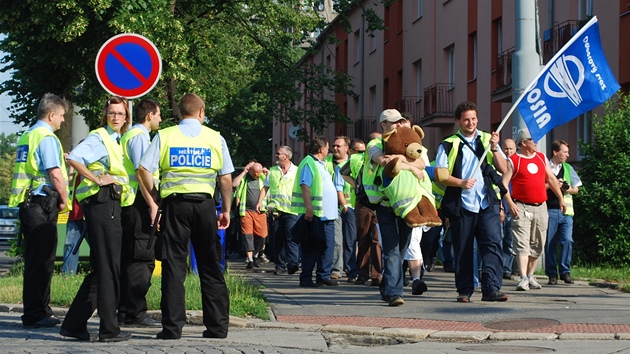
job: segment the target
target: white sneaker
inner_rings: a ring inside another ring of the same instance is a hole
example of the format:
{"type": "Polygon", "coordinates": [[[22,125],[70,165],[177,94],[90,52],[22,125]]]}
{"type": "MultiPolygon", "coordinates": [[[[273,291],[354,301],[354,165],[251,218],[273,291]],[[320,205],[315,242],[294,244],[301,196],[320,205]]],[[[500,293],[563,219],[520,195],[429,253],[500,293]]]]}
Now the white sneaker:
{"type": "Polygon", "coordinates": [[[532,276],[528,278],[529,282],[529,288],[532,289],[542,289],[542,287],[536,280],[535,276],[532,276]]]}
{"type": "Polygon", "coordinates": [[[517,285],[516,290],[521,291],[525,291],[529,290],[529,284],[530,286],[529,279],[527,278],[520,278],[519,284],[517,285]]]}

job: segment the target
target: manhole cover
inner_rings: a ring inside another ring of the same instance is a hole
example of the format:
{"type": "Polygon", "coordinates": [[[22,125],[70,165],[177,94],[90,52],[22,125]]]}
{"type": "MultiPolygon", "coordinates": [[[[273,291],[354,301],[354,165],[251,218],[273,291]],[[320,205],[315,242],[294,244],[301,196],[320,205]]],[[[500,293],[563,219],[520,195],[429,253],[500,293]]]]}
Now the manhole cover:
{"type": "Polygon", "coordinates": [[[460,347],[456,350],[467,352],[492,353],[544,353],[555,352],[555,350],[549,348],[539,347],[520,346],[508,345],[482,345],[478,346],[474,346],[460,347]]]}
{"type": "Polygon", "coordinates": [[[555,326],[560,324],[560,322],[556,320],[549,319],[535,318],[530,318],[528,319],[522,319],[506,320],[489,322],[484,324],[484,328],[485,327],[489,329],[513,331],[522,330],[537,329],[547,327],[555,326]]]}

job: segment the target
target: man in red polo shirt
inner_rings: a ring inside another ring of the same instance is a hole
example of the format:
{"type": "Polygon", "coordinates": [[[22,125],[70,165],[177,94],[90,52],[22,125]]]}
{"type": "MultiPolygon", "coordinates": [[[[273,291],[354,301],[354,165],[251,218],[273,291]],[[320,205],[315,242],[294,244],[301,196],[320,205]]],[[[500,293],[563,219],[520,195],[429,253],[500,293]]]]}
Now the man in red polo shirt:
{"type": "Polygon", "coordinates": [[[543,254],[548,223],[546,182],[558,197],[562,212],[566,208],[561,190],[544,153],[538,152],[536,144],[528,133],[522,130],[515,138],[516,144],[519,152],[509,157],[507,170],[503,175],[503,182],[507,188],[510,181],[512,185],[511,191],[505,195],[512,218],[512,227],[515,257],[519,271],[520,279],[516,289],[523,291],[542,288],[533,275],[538,258],[543,254]]]}

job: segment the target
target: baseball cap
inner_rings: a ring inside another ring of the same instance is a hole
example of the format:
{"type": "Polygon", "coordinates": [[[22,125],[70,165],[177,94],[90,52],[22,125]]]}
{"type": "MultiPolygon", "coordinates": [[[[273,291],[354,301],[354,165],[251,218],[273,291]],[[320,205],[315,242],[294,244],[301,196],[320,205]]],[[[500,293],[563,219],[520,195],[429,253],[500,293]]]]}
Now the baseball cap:
{"type": "Polygon", "coordinates": [[[532,139],[531,136],[528,131],[522,130],[515,136],[514,140],[516,141],[516,145],[518,146],[519,145],[524,141],[532,139]]]}
{"type": "Polygon", "coordinates": [[[389,121],[390,122],[397,122],[403,119],[404,119],[399,111],[395,109],[386,109],[381,113],[379,122],[389,121]]]}

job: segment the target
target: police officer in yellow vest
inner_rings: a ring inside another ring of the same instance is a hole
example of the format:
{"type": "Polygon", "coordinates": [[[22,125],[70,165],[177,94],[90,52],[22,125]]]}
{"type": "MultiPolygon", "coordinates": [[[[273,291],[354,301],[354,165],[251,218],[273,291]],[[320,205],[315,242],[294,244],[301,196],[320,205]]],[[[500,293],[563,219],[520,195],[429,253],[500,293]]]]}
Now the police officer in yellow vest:
{"type": "Polygon", "coordinates": [[[64,120],[67,104],[62,98],[48,93],[43,96],[39,103],[37,114],[38,121],[23,134],[18,141],[16,161],[9,204],[12,207],[19,206],[19,217],[22,231],[25,236],[23,296],[23,313],[22,320],[24,328],[54,327],[60,321],[54,317],[50,305],[50,286],[57,244],[57,217],[59,211],[65,209],[68,203],[67,176],[62,147],[54,132],[59,129],[64,120]]]}
{"type": "Polygon", "coordinates": [[[87,227],[87,235],[90,246],[90,259],[93,269],[85,278],[65,318],[60,332],[62,336],[75,338],[88,341],[94,337],[87,332],[87,322],[97,308],[100,317],[99,342],[116,342],[131,339],[131,333],[120,330],[117,319],[117,310],[120,297],[120,267],[122,246],[121,203],[126,200],[129,189],[128,176],[123,165],[123,155],[119,140],[122,134],[126,132],[130,119],[127,99],[114,96],[105,103],[102,114],[101,127],[91,132],[68,156],[67,162],[84,177],[74,193],[84,211],[87,227]]]}
{"type": "Polygon", "coordinates": [[[151,217],[148,204],[145,199],[151,199],[149,191],[140,183],[136,173],[142,156],[150,144],[150,137],[149,132],[158,130],[161,119],[161,113],[159,103],[151,99],[142,99],[135,106],[135,118],[136,124],[122,136],[121,143],[124,155],[123,164],[129,177],[130,192],[121,213],[123,229],[123,239],[121,281],[121,299],[118,312],[118,322],[131,327],[157,327],[161,324],[147,315],[146,295],[150,287],[152,274],[155,266],[155,254],[154,247],[149,247],[149,241],[151,229],[151,217]]]}
{"type": "Polygon", "coordinates": [[[156,243],[157,256],[162,262],[162,331],[157,334],[157,339],[180,339],[186,319],[186,306],[184,282],[188,268],[187,262],[189,242],[194,246],[201,284],[204,332],[203,338],[227,338],[229,321],[229,295],[220,265],[220,242],[217,229],[226,229],[230,222],[232,183],[231,174],[234,170],[226,142],[220,133],[202,125],[205,119],[205,104],[202,98],[195,94],[185,94],[178,103],[183,118],[178,125],[160,130],[142,158],[138,174],[153,197],[150,207],[154,216],[157,211],[158,193],[154,186],[153,173],[160,170],[160,190],[162,215],[160,223],[162,234],[156,243]],[[223,203],[221,213],[217,216],[214,197],[219,192],[223,203]]]}
{"type": "Polygon", "coordinates": [[[567,142],[563,140],[557,140],[551,143],[551,148],[553,156],[550,160],[550,166],[554,174],[557,178],[560,184],[566,206],[565,213],[562,212],[558,198],[547,185],[547,209],[549,217],[548,222],[547,237],[547,241],[545,245],[545,270],[546,274],[549,278],[548,285],[557,285],[559,275],[561,280],[568,284],[574,283],[570,275],[570,269],[572,254],[573,239],[572,237],[574,209],[572,195],[577,194],[582,183],[574,169],[566,161],[569,156],[569,146],[567,142]],[[557,248],[560,248],[559,259],[556,254],[557,248]]]}
{"type": "Polygon", "coordinates": [[[300,219],[296,225],[296,230],[302,230],[301,225],[306,225],[305,229],[310,231],[309,235],[303,235],[301,243],[302,259],[302,268],[299,285],[303,287],[315,287],[319,285],[335,286],[339,283],[331,277],[334,242],[334,222],[338,215],[337,206],[337,196],[331,175],[326,168],[323,160],[328,155],[329,147],[328,139],[320,136],[312,139],[309,146],[309,154],[303,159],[298,167],[297,176],[293,188],[291,209],[298,214],[300,219]],[[317,263],[316,282],[312,281],[312,274],[317,263]]]}
{"type": "Polygon", "coordinates": [[[262,211],[263,201],[269,192],[269,202],[266,208],[274,215],[272,243],[275,267],[274,275],[294,274],[299,268],[299,244],[294,241],[292,235],[291,230],[297,221],[297,214],[291,210],[291,197],[292,191],[298,167],[292,163],[292,149],[287,146],[281,146],[276,152],[277,165],[270,168],[269,174],[265,180],[263,189],[260,194],[256,208],[259,212],[262,211]]]}

